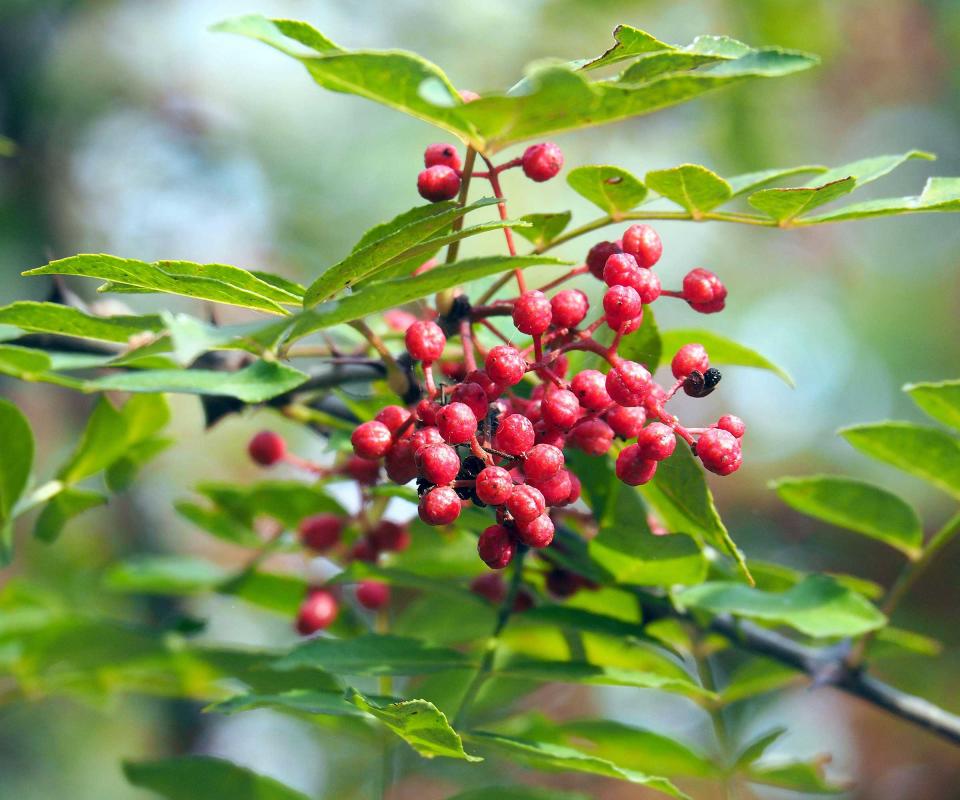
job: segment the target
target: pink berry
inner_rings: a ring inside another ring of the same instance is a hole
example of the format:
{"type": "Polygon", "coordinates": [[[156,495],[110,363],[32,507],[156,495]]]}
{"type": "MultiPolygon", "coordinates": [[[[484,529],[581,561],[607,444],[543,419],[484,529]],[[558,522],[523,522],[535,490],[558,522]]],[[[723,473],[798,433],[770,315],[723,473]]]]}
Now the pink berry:
{"type": "Polygon", "coordinates": [[[510,345],[502,344],[490,349],[485,360],[485,370],[487,375],[494,383],[506,386],[512,386],[517,384],[522,380],[527,368],[526,360],[517,349],[510,345]]]}
{"type": "Polygon", "coordinates": [[[383,423],[375,420],[371,420],[362,424],[356,428],[351,436],[351,441],[355,454],[363,458],[377,459],[385,455],[392,444],[392,436],[388,427],[383,423]]]}
{"type": "MultiPolygon", "coordinates": [[[[393,482],[402,485],[414,479],[417,475],[417,469],[414,456],[415,452],[411,439],[403,439],[393,444],[385,456],[384,464],[388,478],[393,482]]],[[[375,465],[377,462],[367,462],[375,465]]]]}
{"type": "Polygon", "coordinates": [[[608,372],[605,379],[606,390],[613,401],[624,406],[641,406],[651,384],[651,374],[641,365],[635,362],[624,360],[608,372]]]}
{"type": "Polygon", "coordinates": [[[636,224],[630,226],[624,234],[622,240],[622,246],[625,252],[632,254],[639,265],[645,268],[651,268],[660,260],[663,248],[661,239],[655,230],[647,224],[636,224]]]}
{"type": "Polygon", "coordinates": [[[374,543],[369,538],[365,537],[357,540],[351,548],[349,557],[352,559],[369,563],[376,563],[380,553],[374,543]]]}
{"type": "MultiPolygon", "coordinates": [[[[477,421],[484,419],[487,415],[489,404],[489,398],[482,385],[474,382],[467,382],[456,385],[451,394],[451,402],[466,405],[473,413],[477,421]]],[[[437,408],[438,415],[441,409],[437,408]]]]}
{"type": "Polygon", "coordinates": [[[599,280],[603,280],[604,276],[604,268],[610,256],[624,252],[620,246],[614,242],[604,241],[593,246],[588,253],[586,259],[586,264],[591,274],[599,280]]]}
{"type": "Polygon", "coordinates": [[[359,603],[364,607],[371,610],[378,610],[384,607],[389,603],[390,597],[390,587],[382,582],[374,580],[367,579],[359,582],[356,589],[356,596],[359,603]]]}
{"type": "Polygon", "coordinates": [[[656,461],[645,459],[640,455],[640,450],[636,444],[631,444],[620,452],[616,461],[615,470],[618,479],[630,486],[637,486],[647,483],[653,478],[658,465],[656,461]]]}
{"type": "Polygon", "coordinates": [[[638,293],[644,305],[648,305],[656,301],[660,296],[662,291],[662,287],[660,279],[655,273],[649,270],[639,269],[636,281],[631,285],[638,293]]]}
{"type": "Polygon", "coordinates": [[[524,464],[524,473],[530,482],[545,481],[555,476],[564,466],[564,457],[561,450],[548,444],[536,444],[527,454],[524,464]]]}
{"type": "MultiPolygon", "coordinates": [[[[494,381],[488,373],[484,370],[475,370],[468,373],[465,377],[464,382],[470,384],[476,384],[482,388],[488,400],[493,401],[503,393],[505,386],[494,381]]],[[[478,420],[485,416],[486,409],[478,416],[478,420]]],[[[473,411],[473,406],[469,403],[470,407],[473,411]]],[[[461,399],[460,402],[466,402],[461,399]]]]}
{"type": "Polygon", "coordinates": [[[496,466],[488,466],[481,470],[476,478],[475,491],[478,498],[484,503],[491,505],[502,505],[507,501],[513,489],[514,484],[509,472],[504,468],[496,466]]]}
{"type": "Polygon", "coordinates": [[[627,439],[637,436],[642,429],[646,421],[646,413],[642,407],[627,407],[615,405],[604,413],[604,419],[610,426],[617,436],[627,439]]]}
{"type": "Polygon", "coordinates": [[[520,484],[513,487],[511,494],[506,503],[506,508],[516,522],[521,523],[529,522],[544,512],[546,506],[544,497],[540,491],[528,484],[520,484]]]}
{"type": "Polygon", "coordinates": [[[446,525],[455,521],[459,516],[461,509],[461,500],[454,489],[444,486],[437,486],[423,495],[418,506],[419,517],[426,524],[435,526],[446,525]]]}
{"type": "Polygon", "coordinates": [[[409,546],[411,539],[409,529],[406,524],[401,524],[388,520],[380,520],[369,534],[369,539],[375,549],[381,551],[399,552],[404,550],[409,546]]]}
{"type": "Polygon", "coordinates": [[[419,194],[425,199],[431,202],[438,202],[452,199],[457,196],[461,185],[461,179],[455,170],[447,166],[437,164],[424,169],[418,176],[417,185],[419,194]]]}
{"type": "Polygon", "coordinates": [[[645,460],[662,461],[669,457],[674,451],[676,444],[676,438],[672,429],[663,423],[659,422],[652,422],[641,431],[637,438],[637,446],[640,457],[645,460]]]}
{"type": "Polygon", "coordinates": [[[576,502],[581,497],[581,483],[578,477],[574,473],[570,472],[569,475],[571,483],[571,490],[569,495],[567,498],[565,505],[568,505],[576,502]]]}
{"type": "Polygon", "coordinates": [[[523,293],[515,302],[512,316],[515,327],[521,332],[530,335],[540,334],[546,331],[552,320],[552,310],[550,302],[544,293],[538,290],[532,290],[523,293]]]}
{"type": "Polygon", "coordinates": [[[436,413],[440,408],[439,404],[426,398],[422,398],[418,403],[416,407],[415,412],[417,419],[429,426],[435,426],[436,420],[436,413]]]}
{"type": "MultiPolygon", "coordinates": [[[[362,485],[372,486],[376,484],[379,477],[380,466],[377,461],[371,460],[352,454],[348,458],[343,468],[344,473],[348,475],[351,479],[362,485]]],[[[391,449],[396,446],[392,444],[391,449]]]]}
{"type": "Polygon", "coordinates": [[[688,273],[683,280],[683,297],[690,305],[695,310],[702,313],[714,313],[720,311],[724,308],[727,289],[715,274],[702,268],[696,268],[688,273]]]}
{"type": "Polygon", "coordinates": [[[517,524],[518,538],[525,544],[533,548],[541,548],[546,547],[553,541],[555,529],[554,525],[549,515],[544,513],[538,516],[529,522],[517,524]]]}
{"type": "Polygon", "coordinates": [[[580,422],[572,429],[568,437],[568,441],[571,445],[580,449],[590,455],[598,456],[606,454],[609,450],[612,444],[614,433],[611,427],[601,419],[588,419],[580,422]]]}
{"type": "Polygon", "coordinates": [[[459,96],[463,103],[469,103],[478,100],[481,96],[477,93],[471,90],[463,89],[458,91],[459,96]]]}
{"type": "Polygon", "coordinates": [[[419,466],[419,472],[422,477],[431,483],[438,485],[448,484],[455,479],[460,470],[460,459],[456,451],[447,444],[438,443],[421,448],[416,455],[416,460],[419,466]]]}
{"type": "Polygon", "coordinates": [[[461,161],[456,146],[451,144],[441,143],[436,143],[428,146],[425,151],[424,156],[424,163],[427,168],[439,165],[444,166],[456,171],[461,168],[461,161]]]}
{"type": "Polygon", "coordinates": [[[494,525],[486,528],[480,535],[478,541],[478,554],[487,566],[493,569],[503,569],[512,561],[515,551],[515,547],[511,533],[507,528],[501,525],[494,525]]]}
{"type": "Polygon", "coordinates": [[[440,358],[446,343],[446,338],[440,326],[429,320],[418,320],[409,327],[405,334],[405,342],[406,348],[411,357],[418,360],[431,363],[440,358]]]}
{"type": "Polygon", "coordinates": [[[589,309],[589,302],[585,293],[577,289],[567,289],[559,292],[551,299],[552,323],[556,326],[562,328],[571,328],[581,324],[589,309]]]}
{"type": "Polygon", "coordinates": [[[441,371],[445,377],[457,382],[463,381],[466,375],[466,367],[463,362],[455,361],[441,361],[439,364],[441,371]]]}
{"type": "Polygon", "coordinates": [[[706,349],[698,343],[690,343],[681,347],[673,358],[671,364],[672,372],[675,378],[680,379],[686,378],[694,370],[704,373],[710,367],[709,358],[706,349]]]}
{"type": "Polygon", "coordinates": [[[532,485],[541,492],[547,506],[562,506],[567,504],[572,489],[571,474],[568,469],[560,469],[554,476],[544,481],[531,481],[532,485]]]}
{"type": "Polygon", "coordinates": [[[546,425],[565,431],[573,427],[581,416],[581,406],[577,396],[574,392],[564,389],[558,389],[550,392],[543,400],[541,404],[541,415],[546,425]]]}
{"type": "Polygon", "coordinates": [[[643,407],[650,418],[658,417],[662,409],[663,404],[666,400],[666,391],[657,383],[652,381],[649,387],[649,391],[643,402],[643,407]]]}
{"type": "Polygon", "coordinates": [[[533,447],[535,439],[533,424],[525,417],[519,414],[510,414],[500,420],[493,442],[495,449],[512,456],[519,456],[524,454],[533,447]]]}
{"type": "Polygon", "coordinates": [[[416,430],[409,438],[411,449],[411,453],[415,460],[420,449],[432,444],[440,443],[444,441],[437,427],[429,426],[416,430]]]}
{"type": "Polygon", "coordinates": [[[335,621],[338,614],[339,608],[336,598],[329,590],[316,588],[310,591],[300,607],[296,621],[296,629],[301,635],[306,636],[327,628],[335,621]]]}
{"type": "Polygon", "coordinates": [[[561,149],[555,144],[551,142],[545,142],[528,147],[522,157],[522,169],[526,176],[536,182],[544,182],[556,176],[562,167],[564,159],[561,149]]]}
{"type": "Polygon", "coordinates": [[[310,516],[301,521],[298,527],[299,540],[305,547],[318,552],[324,552],[339,542],[343,526],[343,520],[335,514],[324,513],[310,516]]]}
{"type": "Polygon", "coordinates": [[[564,432],[558,429],[551,427],[542,421],[534,425],[536,444],[549,444],[563,451],[566,444],[566,440],[564,432]]]}
{"type": "Polygon", "coordinates": [[[728,475],[737,470],[742,465],[742,454],[740,441],[729,431],[717,428],[710,428],[702,433],[696,444],[696,454],[701,460],[706,469],[716,474],[723,476],[728,475]]]}
{"type": "Polygon", "coordinates": [[[603,410],[611,404],[612,400],[606,388],[606,379],[602,372],[595,370],[585,370],[575,375],[571,383],[571,389],[578,399],[581,406],[590,411],[596,411],[603,410]]]}
{"type": "Polygon", "coordinates": [[[717,421],[717,428],[724,430],[730,433],[738,439],[742,438],[745,432],[745,423],[738,417],[731,415],[724,415],[717,421]]]}
{"type": "Polygon", "coordinates": [[[563,378],[566,374],[569,368],[569,362],[565,354],[562,354],[550,356],[549,363],[545,368],[537,369],[534,373],[543,381],[552,382],[551,375],[557,378],[563,378]]]}
{"type": "Polygon", "coordinates": [[[271,466],[283,460],[286,454],[286,442],[280,435],[270,431],[261,431],[250,440],[248,447],[248,452],[252,460],[256,463],[263,466],[271,466]]]}
{"type": "Polygon", "coordinates": [[[384,312],[383,319],[390,329],[399,332],[404,332],[416,321],[416,317],[409,312],[399,309],[391,309],[384,312]]]}
{"type": "Polygon", "coordinates": [[[608,325],[614,330],[619,330],[621,326],[635,318],[642,312],[642,305],[639,294],[632,287],[621,285],[614,285],[608,289],[603,298],[603,305],[608,325]]]}
{"type": "Polygon", "coordinates": [[[603,269],[602,278],[609,287],[617,285],[632,286],[639,280],[640,269],[633,255],[621,252],[611,255],[608,259],[603,269]]]}
{"type": "Polygon", "coordinates": [[[390,433],[395,435],[403,426],[407,425],[408,421],[412,416],[409,410],[396,405],[389,405],[379,411],[374,418],[375,420],[383,423],[389,429],[390,433]]]}
{"type": "Polygon", "coordinates": [[[441,436],[448,444],[462,444],[470,441],[477,431],[477,417],[466,403],[453,402],[439,409],[437,416],[437,426],[441,436]]]}

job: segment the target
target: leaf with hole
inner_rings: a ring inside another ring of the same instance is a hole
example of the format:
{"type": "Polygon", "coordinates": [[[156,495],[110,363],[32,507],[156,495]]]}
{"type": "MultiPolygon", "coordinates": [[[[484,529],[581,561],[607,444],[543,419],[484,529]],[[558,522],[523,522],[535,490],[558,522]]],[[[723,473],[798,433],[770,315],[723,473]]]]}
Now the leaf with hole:
{"type": "Polygon", "coordinates": [[[635,208],[647,195],[647,187],[630,172],[619,167],[606,165],[592,165],[575,168],[567,174],[567,183],[579,194],[598,207],[614,219],[619,219],[622,214],[635,208]]]}

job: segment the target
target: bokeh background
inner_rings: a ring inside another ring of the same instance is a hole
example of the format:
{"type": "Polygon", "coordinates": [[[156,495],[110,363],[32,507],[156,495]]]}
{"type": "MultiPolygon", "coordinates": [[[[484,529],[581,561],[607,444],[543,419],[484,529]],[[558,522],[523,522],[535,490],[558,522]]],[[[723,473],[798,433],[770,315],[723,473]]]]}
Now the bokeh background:
{"type": "MultiPolygon", "coordinates": [[[[577,58],[603,52],[616,22],[628,22],[678,44],[706,32],[814,51],[824,58],[820,69],[768,83],[752,83],[649,117],[557,138],[570,165],[613,162],[639,174],[690,160],[724,174],[803,163],[839,164],[864,156],[919,148],[939,153],[938,163],[911,162],[870,190],[875,195],[918,194],[928,174],[960,175],[960,4],[953,0],[450,0],[368,0],[364,3],[311,0],[88,0],[4,0],[0,5],[0,133],[17,142],[16,156],[0,160],[0,300],[43,299],[50,285],[18,272],[76,252],[109,252],[133,258],[223,262],[278,271],[305,282],[343,255],[366,228],[419,202],[414,186],[423,147],[439,135],[426,125],[356,98],[322,92],[296,63],[257,43],[208,32],[210,23],[248,11],[305,19],[345,45],[414,49],[444,67],[457,86],[479,90],[510,86],[530,61],[549,56],[577,58]]],[[[921,418],[899,389],[904,382],[956,377],[960,369],[960,225],[949,215],[929,215],[788,232],[710,224],[664,223],[663,282],[672,284],[694,265],[717,270],[731,290],[728,312],[709,319],[709,325],[760,350],[790,371],[798,384],[792,391],[769,373],[729,368],[715,404],[694,410],[708,418],[721,408],[746,418],[750,428],[744,468],[717,493],[721,511],[747,555],[807,568],[849,572],[887,585],[900,563],[884,546],[808,521],[779,504],[766,482],[779,475],[844,470],[897,490],[919,506],[931,531],[952,511],[947,499],[913,480],[862,458],[833,434],[838,426],[890,417],[921,418]]],[[[320,797],[343,769],[363,769],[363,754],[345,753],[316,730],[266,711],[226,718],[202,715],[190,704],[128,698],[102,706],[55,700],[0,706],[0,797],[19,800],[135,798],[117,768],[120,758],[193,751],[229,756],[320,797]]],[[[203,552],[230,562],[171,509],[198,479],[253,479],[242,449],[249,432],[270,423],[265,414],[231,419],[205,433],[196,399],[176,398],[175,445],[122,500],[78,519],[55,549],[20,538],[20,557],[0,582],[20,574],[57,588],[78,605],[104,606],[98,575],[117,558],[135,551],[203,552]]],[[[790,726],[778,749],[791,754],[833,753],[830,775],[856,783],[845,797],[887,800],[960,797],[959,751],[835,692],[797,689],[767,707],[753,724],[790,726]]],[[[887,658],[877,666],[885,678],[960,712],[959,547],[948,549],[898,613],[897,624],[941,639],[945,649],[938,658],[887,658]]],[[[562,713],[599,713],[699,740],[705,723],[680,702],[637,690],[560,690],[541,701],[562,713]]],[[[68,452],[92,399],[0,379],[0,392],[22,404],[38,436],[41,475],[68,452]]],[[[212,617],[207,637],[241,643],[289,642],[285,621],[221,602],[190,610],[212,617]]],[[[572,209],[583,222],[595,214],[561,182],[536,186],[510,174],[506,186],[512,213],[572,209]]],[[[599,798],[646,797],[637,787],[570,778],[565,786],[592,786],[599,798]]],[[[658,311],[662,327],[700,325],[679,303],[658,311]]],[[[394,797],[431,798],[444,792],[414,776],[394,797]]],[[[467,241],[468,254],[501,247],[499,237],[467,241]]],[[[150,614],[150,608],[110,600],[117,614],[150,614]]],[[[303,452],[318,452],[321,443],[287,429],[303,452]]],[[[586,241],[561,252],[581,259],[586,241]]],[[[90,282],[72,285],[92,300],[90,282]]],[[[757,797],[788,797],[771,789],[757,797]]]]}

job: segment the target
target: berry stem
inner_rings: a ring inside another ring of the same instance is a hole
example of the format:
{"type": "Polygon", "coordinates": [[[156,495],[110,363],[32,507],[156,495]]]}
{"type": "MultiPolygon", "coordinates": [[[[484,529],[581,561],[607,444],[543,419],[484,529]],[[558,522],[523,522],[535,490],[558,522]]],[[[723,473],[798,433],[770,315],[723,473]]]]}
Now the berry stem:
{"type": "MultiPolygon", "coordinates": [[[[497,205],[501,220],[505,222],[508,220],[506,205],[499,179],[499,170],[481,153],[481,157],[487,165],[490,171],[489,180],[495,196],[500,201],[497,205]]],[[[517,253],[512,229],[506,226],[503,230],[509,254],[515,257],[517,253]]],[[[517,282],[518,289],[521,294],[526,291],[525,280],[521,269],[514,269],[514,276],[517,282]]]]}
{"type": "Polygon", "coordinates": [[[471,323],[468,318],[463,318],[459,324],[459,330],[463,348],[463,354],[464,362],[467,372],[472,372],[477,370],[477,366],[475,349],[475,345],[471,323]]]}
{"type": "MultiPolygon", "coordinates": [[[[457,200],[457,206],[462,207],[466,205],[471,180],[478,152],[471,146],[467,150],[464,165],[461,174],[461,184],[457,200]]],[[[455,287],[438,292],[435,298],[436,309],[442,314],[450,311],[455,295],[455,287]]],[[[460,240],[458,239],[448,245],[445,263],[450,264],[456,261],[459,250],[460,240]]],[[[453,221],[451,228],[452,234],[461,231],[464,221],[464,216],[462,215],[453,221]]]]}
{"type": "Polygon", "coordinates": [[[513,343],[498,329],[486,319],[481,318],[479,322],[507,345],[509,345],[513,343]]]}
{"type": "Polygon", "coordinates": [[[589,269],[586,265],[582,265],[573,269],[561,276],[538,288],[540,291],[545,292],[555,288],[563,283],[580,275],[587,273],[589,269]]]}
{"type": "Polygon", "coordinates": [[[330,474],[330,470],[310,460],[299,456],[288,451],[283,457],[283,461],[299,469],[312,473],[321,477],[330,474]]]}
{"type": "Polygon", "coordinates": [[[435,383],[432,368],[432,362],[423,362],[423,370],[425,378],[425,385],[427,390],[428,396],[431,400],[436,397],[438,391],[435,383]]]}

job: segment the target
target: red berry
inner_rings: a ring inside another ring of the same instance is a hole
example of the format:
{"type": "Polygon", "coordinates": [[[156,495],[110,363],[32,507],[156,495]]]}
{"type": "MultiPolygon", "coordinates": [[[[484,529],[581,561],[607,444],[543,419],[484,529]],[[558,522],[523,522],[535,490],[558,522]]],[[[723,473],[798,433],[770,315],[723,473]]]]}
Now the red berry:
{"type": "Polygon", "coordinates": [[[517,523],[521,524],[532,520],[544,512],[546,506],[544,498],[540,491],[528,484],[520,484],[513,487],[511,494],[506,503],[507,510],[517,523]]]}
{"type": "Polygon", "coordinates": [[[441,371],[445,377],[458,382],[462,381],[466,375],[466,367],[464,363],[451,361],[441,361],[439,364],[441,371]]]}
{"type": "Polygon", "coordinates": [[[436,143],[428,146],[425,151],[424,156],[424,163],[427,168],[439,165],[444,166],[456,171],[461,168],[461,161],[456,146],[451,144],[441,143],[436,143]]]}
{"type": "Polygon", "coordinates": [[[408,352],[412,358],[426,362],[433,362],[440,358],[446,343],[446,338],[440,326],[429,320],[418,320],[409,327],[405,334],[405,344],[408,352]]]}
{"type": "Polygon", "coordinates": [[[444,441],[437,427],[428,426],[416,430],[409,438],[412,455],[415,458],[420,449],[431,444],[440,443],[444,441]]]}
{"type": "Polygon", "coordinates": [[[575,375],[571,383],[571,389],[578,399],[581,406],[590,411],[597,411],[605,409],[611,404],[612,400],[606,389],[606,378],[602,373],[596,370],[585,370],[575,375]]]}
{"type": "Polygon", "coordinates": [[[439,409],[437,416],[437,426],[443,440],[450,444],[462,444],[470,441],[477,431],[477,417],[467,404],[459,402],[453,402],[439,409]]]}
{"type": "Polygon", "coordinates": [[[601,419],[588,419],[580,422],[572,429],[568,437],[568,441],[571,445],[580,449],[590,455],[598,456],[606,454],[611,447],[614,433],[611,427],[601,419]]]}
{"type": "Polygon", "coordinates": [[[301,605],[296,620],[296,629],[301,635],[306,636],[327,628],[334,622],[338,614],[339,608],[335,596],[329,591],[325,589],[311,589],[301,605]]]}
{"type": "Polygon", "coordinates": [[[284,459],[286,452],[286,442],[280,435],[270,431],[262,431],[255,435],[249,442],[248,451],[251,458],[254,462],[263,466],[270,466],[284,459]]]}
{"type": "Polygon", "coordinates": [[[513,386],[520,382],[527,369],[526,361],[519,351],[513,346],[504,344],[495,346],[489,350],[485,362],[486,375],[495,383],[505,386],[513,386]]]}
{"type": "Polygon", "coordinates": [[[511,533],[508,529],[501,525],[494,525],[486,528],[480,535],[478,541],[478,554],[487,566],[493,569],[504,569],[511,561],[515,552],[515,547],[511,533]]]}
{"type": "Polygon", "coordinates": [[[641,406],[651,384],[651,374],[641,365],[635,362],[624,360],[608,372],[605,379],[605,388],[613,401],[624,406],[641,406]]]}
{"type": "Polygon", "coordinates": [[[701,460],[706,469],[716,474],[723,476],[730,474],[738,469],[742,463],[742,454],[740,441],[729,431],[717,428],[709,428],[702,434],[696,444],[696,454],[701,460]]]}
{"type": "Polygon", "coordinates": [[[662,290],[661,282],[658,276],[653,272],[649,270],[639,269],[636,282],[631,285],[638,293],[644,305],[648,305],[654,302],[660,297],[662,290]]]}
{"type": "Polygon", "coordinates": [[[482,385],[475,382],[467,382],[455,386],[451,394],[451,402],[465,404],[473,413],[477,421],[486,418],[489,405],[489,397],[482,385]]]}
{"type": "Polygon", "coordinates": [[[672,429],[663,423],[659,422],[652,422],[643,429],[638,436],[637,441],[640,457],[646,460],[663,461],[673,453],[676,445],[676,438],[672,429]]]}
{"type": "Polygon", "coordinates": [[[661,239],[655,230],[647,224],[636,224],[630,226],[624,234],[622,240],[622,246],[625,252],[632,254],[639,265],[645,268],[652,268],[661,258],[663,248],[661,239]]]}
{"type": "Polygon", "coordinates": [[[546,395],[541,404],[541,415],[546,425],[565,431],[573,427],[581,416],[581,406],[577,396],[574,392],[564,389],[557,389],[546,395]]]}
{"type": "Polygon", "coordinates": [[[560,469],[554,476],[544,481],[532,481],[532,485],[541,492],[547,506],[562,506],[567,504],[573,486],[570,471],[566,469],[560,469]]]}
{"type": "Polygon", "coordinates": [[[418,506],[418,512],[421,520],[427,524],[436,526],[449,524],[456,520],[461,510],[461,501],[455,490],[449,487],[440,486],[432,489],[423,495],[418,506]]]}
{"type": "Polygon", "coordinates": [[[615,467],[616,476],[623,482],[631,486],[637,486],[647,483],[653,478],[658,465],[657,461],[644,459],[640,453],[639,447],[635,444],[631,444],[622,450],[618,456],[615,467]]]}
{"type": "Polygon", "coordinates": [[[724,415],[717,421],[717,428],[724,430],[732,434],[738,439],[742,438],[745,432],[745,423],[738,417],[731,415],[724,415]]]}
{"type": "Polygon", "coordinates": [[[575,594],[583,585],[582,579],[578,576],[566,570],[559,568],[553,568],[547,575],[545,581],[546,588],[551,594],[560,599],[567,598],[575,594]]]}
{"type": "MultiPolygon", "coordinates": [[[[469,384],[475,384],[479,386],[483,389],[487,399],[491,401],[496,399],[504,392],[504,386],[494,381],[488,373],[484,370],[474,370],[467,374],[464,380],[469,384]]],[[[485,408],[478,417],[478,421],[487,413],[485,408]]],[[[461,402],[467,401],[454,398],[461,402]]],[[[473,409],[472,403],[467,403],[473,409]]]]}
{"type": "Polygon", "coordinates": [[[640,269],[634,257],[627,253],[620,252],[609,256],[603,269],[602,278],[607,285],[611,287],[616,285],[633,286],[639,279],[640,269]]]}
{"type": "Polygon", "coordinates": [[[370,538],[364,537],[356,541],[353,545],[350,551],[350,559],[357,560],[369,563],[376,563],[379,556],[379,550],[370,538]]]}
{"type": "Polygon", "coordinates": [[[698,343],[690,343],[681,347],[673,358],[671,364],[672,372],[675,378],[680,379],[686,378],[692,372],[696,370],[702,373],[709,369],[709,359],[706,349],[698,343]]]}
{"type": "Polygon", "coordinates": [[[643,428],[646,421],[646,413],[642,407],[627,407],[615,405],[604,414],[604,419],[614,431],[617,436],[627,439],[637,436],[643,428]]]}
{"type": "Polygon", "coordinates": [[[528,147],[522,157],[522,169],[526,176],[535,182],[544,182],[556,176],[562,167],[564,159],[561,149],[555,144],[551,142],[545,142],[528,147]]]}
{"type": "Polygon", "coordinates": [[[552,382],[551,375],[557,378],[563,378],[567,373],[569,366],[569,362],[565,354],[562,354],[550,356],[549,364],[546,367],[536,370],[535,373],[542,381],[552,382]]]}
{"type": "Polygon", "coordinates": [[[391,433],[387,426],[381,422],[372,420],[361,424],[356,428],[351,436],[351,441],[355,453],[362,458],[374,460],[384,456],[389,449],[392,443],[391,433]]]}
{"type": "Polygon", "coordinates": [[[532,290],[523,293],[515,302],[512,316],[515,327],[523,333],[531,335],[540,334],[546,331],[552,322],[552,310],[550,302],[544,293],[538,290],[532,290]]]}
{"type": "Polygon", "coordinates": [[[564,457],[561,450],[548,444],[537,444],[528,452],[524,462],[524,474],[530,482],[546,481],[555,476],[564,467],[564,457]]]}
{"type": "Polygon", "coordinates": [[[603,280],[605,266],[610,256],[623,252],[620,246],[614,242],[604,241],[593,246],[588,253],[586,260],[586,264],[591,274],[599,280],[603,280]]]}
{"type": "Polygon", "coordinates": [[[447,444],[439,443],[429,445],[420,449],[416,455],[416,460],[419,466],[419,474],[429,482],[438,485],[448,484],[455,479],[460,469],[460,459],[456,451],[447,444]]]}
{"type": "Polygon", "coordinates": [[[535,434],[535,444],[549,444],[561,450],[564,449],[566,442],[565,436],[563,431],[548,426],[545,422],[542,421],[534,426],[535,434]]]}
{"type": "Polygon", "coordinates": [[[642,313],[642,305],[639,294],[631,286],[615,285],[608,289],[603,298],[603,305],[608,325],[614,330],[618,330],[626,323],[631,321],[642,313]]]}
{"type": "Polygon", "coordinates": [[[376,484],[379,477],[380,467],[379,462],[363,458],[357,455],[350,455],[344,465],[343,470],[351,479],[362,485],[372,485],[376,484]]]}
{"type": "Polygon", "coordinates": [[[390,597],[390,587],[382,582],[374,580],[367,579],[359,582],[356,589],[356,596],[359,603],[366,608],[372,610],[378,610],[384,607],[389,603],[390,597]]]}
{"type": "Polygon", "coordinates": [[[510,414],[501,419],[494,437],[494,448],[509,455],[518,456],[522,455],[533,447],[535,439],[533,424],[525,417],[519,414],[510,414]]]}
{"type": "Polygon", "coordinates": [[[644,399],[643,406],[648,416],[652,418],[659,416],[663,404],[666,400],[666,392],[657,382],[650,382],[649,391],[647,395],[644,399]]]}
{"type": "Polygon", "coordinates": [[[518,537],[523,543],[533,548],[541,548],[546,547],[553,541],[555,529],[553,522],[548,514],[542,514],[529,522],[517,524],[518,537]]]}
{"type": "Polygon", "coordinates": [[[491,505],[502,505],[507,501],[513,489],[514,484],[509,472],[500,466],[488,466],[481,470],[476,478],[475,491],[478,498],[484,503],[491,505]]]}
{"type": "Polygon", "coordinates": [[[369,538],[374,548],[379,551],[385,551],[398,552],[406,549],[410,543],[410,533],[408,527],[388,520],[380,520],[369,534],[369,538]]]}
{"type": "MultiPolygon", "coordinates": [[[[384,460],[387,476],[392,482],[403,485],[414,479],[418,473],[414,457],[413,436],[394,443],[388,451],[384,460]]],[[[375,464],[377,462],[367,462],[375,464]]]]}
{"type": "Polygon", "coordinates": [[[474,593],[494,604],[500,604],[506,598],[507,592],[507,587],[498,573],[493,572],[489,572],[478,576],[470,582],[470,590],[474,593]]]}
{"type": "Polygon", "coordinates": [[[418,419],[428,426],[435,426],[436,422],[436,413],[440,408],[439,404],[426,398],[418,402],[416,409],[416,415],[418,419]]]}
{"type": "Polygon", "coordinates": [[[418,192],[425,199],[431,202],[436,202],[449,200],[457,196],[461,185],[461,179],[455,170],[443,165],[435,165],[427,168],[419,173],[417,183],[418,192]]]}
{"type": "Polygon", "coordinates": [[[551,299],[552,323],[561,328],[569,328],[577,326],[585,317],[589,309],[589,302],[585,293],[577,289],[567,289],[559,292],[551,299]]]}
{"type": "Polygon", "coordinates": [[[576,502],[581,497],[581,483],[578,477],[573,473],[569,471],[569,475],[571,483],[571,490],[565,504],[568,505],[576,502]]]}
{"type": "Polygon", "coordinates": [[[703,313],[712,313],[720,311],[724,308],[727,289],[715,274],[702,268],[696,268],[688,273],[683,280],[683,298],[697,311],[703,313]]]}
{"type": "Polygon", "coordinates": [[[343,520],[334,514],[323,513],[310,516],[301,521],[298,528],[300,542],[306,547],[317,552],[324,552],[339,542],[343,526],[343,520]]]}
{"type": "MultiPolygon", "coordinates": [[[[384,424],[389,429],[390,433],[395,435],[402,428],[407,424],[412,415],[409,410],[396,405],[389,405],[380,410],[376,415],[374,419],[384,424]]],[[[408,426],[405,430],[409,430],[408,426]]]]}

